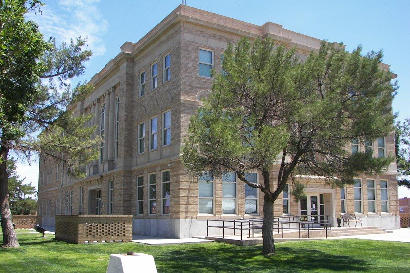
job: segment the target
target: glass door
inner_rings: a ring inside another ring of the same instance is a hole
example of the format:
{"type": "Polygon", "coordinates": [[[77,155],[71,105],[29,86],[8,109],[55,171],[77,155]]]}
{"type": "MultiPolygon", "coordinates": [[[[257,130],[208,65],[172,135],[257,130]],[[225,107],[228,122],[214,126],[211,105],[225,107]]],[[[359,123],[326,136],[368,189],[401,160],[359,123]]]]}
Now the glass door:
{"type": "Polygon", "coordinates": [[[311,218],[310,220],[316,223],[318,223],[318,213],[319,215],[318,209],[319,211],[318,202],[318,197],[316,195],[312,195],[311,197],[310,195],[310,207],[309,205],[311,218]]]}

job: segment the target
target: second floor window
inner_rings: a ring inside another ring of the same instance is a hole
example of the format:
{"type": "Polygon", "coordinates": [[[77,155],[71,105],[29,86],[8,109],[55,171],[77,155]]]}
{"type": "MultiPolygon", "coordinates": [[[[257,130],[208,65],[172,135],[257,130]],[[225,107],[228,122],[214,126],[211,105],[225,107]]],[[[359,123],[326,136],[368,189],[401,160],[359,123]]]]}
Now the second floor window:
{"type": "Polygon", "coordinates": [[[119,113],[120,101],[119,97],[116,98],[115,111],[115,115],[114,134],[115,152],[115,158],[118,158],[119,142],[119,113]]]}
{"type": "Polygon", "coordinates": [[[210,78],[211,77],[211,73],[213,66],[213,52],[211,51],[200,49],[199,52],[199,75],[201,76],[210,78]]]}
{"type": "Polygon", "coordinates": [[[365,151],[368,152],[372,153],[373,151],[373,141],[371,140],[365,140],[365,151]]]}
{"type": "Polygon", "coordinates": [[[358,153],[359,151],[359,140],[357,139],[353,139],[351,143],[351,150],[352,154],[358,153]]]}
{"type": "Polygon", "coordinates": [[[100,135],[102,142],[101,140],[100,147],[100,163],[102,163],[104,159],[104,144],[105,126],[105,105],[103,105],[101,109],[100,120],[100,135]]]}
{"type": "Polygon", "coordinates": [[[164,146],[167,145],[171,144],[171,113],[170,111],[163,113],[163,128],[162,143],[164,146]]]}
{"type": "Polygon", "coordinates": [[[169,54],[164,57],[164,82],[172,80],[171,79],[171,69],[170,71],[171,63],[171,58],[170,54],[169,54]]]}
{"type": "Polygon", "coordinates": [[[107,209],[108,214],[112,214],[113,212],[113,196],[114,186],[114,182],[112,181],[111,180],[108,184],[108,205],[107,209]]]}
{"type": "Polygon", "coordinates": [[[346,213],[346,193],[345,188],[341,188],[340,196],[341,202],[341,213],[346,213]]]}
{"type": "MultiPolygon", "coordinates": [[[[245,184],[245,214],[257,214],[258,212],[258,192],[257,194],[258,189],[251,187],[247,184],[245,184]]],[[[253,183],[258,183],[257,177],[257,173],[249,173],[245,175],[246,180],[253,183]]]]}
{"type": "Polygon", "coordinates": [[[154,64],[153,64],[151,68],[152,84],[152,89],[154,89],[158,87],[158,64],[156,63],[154,64]]]}
{"type": "Polygon", "coordinates": [[[378,139],[377,137],[378,149],[378,158],[382,158],[385,157],[385,138],[383,137],[379,137],[378,139]]]}
{"type": "Polygon", "coordinates": [[[200,214],[213,214],[214,210],[213,206],[214,202],[213,176],[212,175],[208,173],[204,173],[200,178],[199,176],[198,187],[198,196],[199,194],[198,203],[198,209],[200,214]]]}
{"type": "Polygon", "coordinates": [[[150,130],[151,128],[150,137],[150,150],[156,150],[157,148],[158,128],[157,129],[158,122],[158,118],[156,117],[151,119],[151,123],[150,130]]]}
{"type": "Polygon", "coordinates": [[[143,152],[144,154],[145,142],[145,123],[140,123],[138,127],[138,153],[142,154],[143,152]]]}
{"type": "Polygon", "coordinates": [[[230,172],[222,175],[222,193],[223,191],[222,208],[223,214],[236,214],[236,175],[234,172],[230,172]]]}
{"type": "Polygon", "coordinates": [[[143,71],[140,75],[140,81],[139,96],[144,96],[145,92],[146,80],[146,73],[144,72],[143,71]]]}

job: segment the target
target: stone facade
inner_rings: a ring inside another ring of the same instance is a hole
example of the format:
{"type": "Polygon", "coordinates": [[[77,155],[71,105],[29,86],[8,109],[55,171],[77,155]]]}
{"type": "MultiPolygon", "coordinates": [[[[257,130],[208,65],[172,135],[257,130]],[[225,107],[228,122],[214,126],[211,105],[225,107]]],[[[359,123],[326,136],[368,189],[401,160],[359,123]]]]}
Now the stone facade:
{"type": "MultiPolygon", "coordinates": [[[[87,177],[78,181],[65,175],[65,167],[44,156],[40,155],[39,200],[39,214],[42,224],[52,228],[55,224],[55,215],[103,214],[134,215],[133,232],[139,234],[173,237],[185,237],[205,234],[205,219],[236,218],[262,216],[263,196],[259,192],[252,201],[246,200],[245,185],[237,181],[235,188],[235,196],[226,202],[233,202],[235,213],[223,214],[223,198],[221,178],[215,178],[212,185],[212,197],[207,204],[212,206],[212,214],[199,214],[198,179],[187,174],[179,158],[182,140],[189,124],[189,119],[200,103],[200,99],[210,93],[213,78],[199,75],[199,50],[211,57],[210,66],[218,72],[221,68],[221,56],[228,43],[237,42],[243,35],[251,38],[269,36],[288,47],[295,47],[300,57],[320,47],[320,40],[287,30],[271,22],[258,26],[186,6],[180,5],[137,43],[125,42],[121,48],[121,52],[89,81],[95,86],[95,91],[82,101],[70,106],[74,114],[87,113],[94,115],[89,125],[94,125],[104,141],[100,148],[102,158],[86,167],[87,177]],[[251,205],[257,207],[256,214],[248,215],[245,208],[251,205]]],[[[390,222],[395,228],[398,218],[396,168],[393,162],[384,175],[375,177],[376,213],[367,213],[367,189],[364,181],[362,189],[362,215],[369,225],[383,226],[390,222]],[[381,212],[380,182],[383,178],[388,182],[388,212],[381,212]]],[[[323,201],[324,211],[333,222],[341,213],[340,189],[331,187],[320,178],[300,177],[305,182],[309,199],[312,194],[323,201]]],[[[353,185],[346,188],[346,212],[354,213],[353,185]]],[[[290,196],[288,200],[289,214],[301,215],[301,203],[290,196]]],[[[394,155],[394,139],[391,135],[385,138],[385,155],[394,155]]],[[[274,215],[283,215],[282,196],[275,202],[274,215]]],[[[273,176],[278,168],[273,168],[273,176]]],[[[363,177],[363,181],[371,178],[363,177]]]]}

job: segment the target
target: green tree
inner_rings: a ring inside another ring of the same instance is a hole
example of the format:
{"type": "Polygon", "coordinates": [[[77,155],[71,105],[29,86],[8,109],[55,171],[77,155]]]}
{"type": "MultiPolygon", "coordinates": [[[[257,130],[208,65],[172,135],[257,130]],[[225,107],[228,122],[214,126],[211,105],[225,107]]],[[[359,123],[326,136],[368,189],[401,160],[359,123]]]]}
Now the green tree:
{"type": "Polygon", "coordinates": [[[11,152],[21,152],[28,156],[33,152],[41,152],[65,163],[74,174],[78,174],[80,165],[95,158],[97,152],[93,148],[99,140],[91,138],[94,128],[85,128],[84,126],[89,117],[80,116],[76,118],[66,111],[68,105],[91,90],[90,86],[79,86],[73,90],[64,81],[84,73],[84,62],[89,59],[91,52],[84,49],[85,41],[79,38],[70,43],[57,46],[54,39],[45,41],[36,24],[25,17],[29,12],[38,11],[42,3],[37,0],[0,0],[0,172],[0,188],[1,220],[3,235],[3,247],[19,247],[16,235],[11,222],[11,213],[9,205],[9,189],[8,179],[10,171],[6,166],[11,152]],[[38,138],[34,137],[42,130],[46,130],[38,138]]]}
{"type": "MultiPolygon", "coordinates": [[[[391,84],[392,74],[381,69],[382,52],[372,52],[362,57],[360,47],[350,53],[346,52],[342,44],[323,43],[318,51],[313,51],[305,58],[298,58],[294,50],[290,50],[275,44],[269,39],[257,40],[252,43],[243,38],[236,46],[229,45],[224,54],[222,72],[216,75],[211,93],[191,119],[183,150],[182,158],[185,166],[191,173],[198,176],[204,171],[210,171],[217,175],[228,171],[236,173],[239,179],[251,187],[260,189],[264,193],[263,220],[263,254],[270,254],[275,252],[272,230],[273,222],[273,204],[289,181],[297,181],[297,174],[310,174],[324,177],[327,182],[342,185],[346,183],[353,183],[353,177],[362,172],[371,173],[378,172],[390,162],[390,158],[373,158],[370,153],[350,153],[350,140],[357,139],[363,141],[385,135],[392,131],[393,117],[391,113],[391,103],[396,87],[391,84]],[[246,180],[246,173],[256,169],[262,176],[261,183],[257,184],[246,180]],[[277,179],[276,188],[273,182],[277,179]]],[[[301,192],[300,182],[295,187],[301,192]]]]}
{"type": "Polygon", "coordinates": [[[396,151],[397,164],[398,172],[400,175],[398,182],[399,186],[405,186],[410,189],[410,181],[408,178],[410,175],[410,119],[406,119],[405,121],[401,122],[400,121],[396,123],[396,139],[395,143],[396,147],[395,151],[396,151]]]}

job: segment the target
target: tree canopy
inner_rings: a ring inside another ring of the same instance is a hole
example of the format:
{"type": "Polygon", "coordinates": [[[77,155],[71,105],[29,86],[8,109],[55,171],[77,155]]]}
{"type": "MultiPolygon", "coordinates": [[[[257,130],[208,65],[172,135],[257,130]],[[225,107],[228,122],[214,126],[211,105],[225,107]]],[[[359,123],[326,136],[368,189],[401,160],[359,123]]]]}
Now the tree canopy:
{"type": "Polygon", "coordinates": [[[410,175],[410,119],[406,119],[405,121],[400,122],[400,121],[396,123],[396,150],[397,166],[400,177],[399,178],[399,186],[405,186],[410,189],[410,179],[408,178],[410,175]]]}
{"type": "Polygon", "coordinates": [[[8,247],[19,246],[11,222],[11,216],[9,207],[8,174],[7,162],[11,151],[21,153],[29,156],[33,152],[41,152],[63,162],[70,169],[72,174],[80,175],[80,167],[87,162],[96,158],[98,152],[94,148],[100,140],[91,136],[95,128],[85,128],[85,124],[90,117],[80,116],[74,117],[67,107],[78,98],[91,91],[92,87],[85,85],[79,85],[74,89],[65,81],[83,73],[85,68],[84,63],[91,56],[91,52],[85,49],[85,39],[78,38],[70,42],[57,45],[54,39],[45,40],[35,23],[27,19],[26,15],[31,12],[38,11],[42,3],[37,0],[0,0],[0,152],[0,196],[3,238],[3,246],[8,247]],[[40,131],[44,131],[40,137],[36,137],[40,131]]]}
{"type": "Polygon", "coordinates": [[[259,188],[264,194],[263,252],[267,254],[274,251],[272,228],[273,203],[283,190],[290,179],[302,174],[314,175],[322,178],[328,182],[340,185],[353,182],[353,177],[363,172],[370,173],[379,172],[391,162],[392,158],[374,158],[370,152],[351,153],[350,142],[355,139],[362,142],[384,136],[393,130],[393,118],[391,106],[396,87],[391,83],[392,73],[381,68],[382,52],[371,52],[363,56],[360,46],[350,53],[345,50],[343,45],[323,42],[319,50],[312,51],[308,56],[304,56],[296,51],[274,43],[269,39],[257,39],[253,42],[243,38],[235,45],[229,45],[223,56],[222,71],[214,75],[215,79],[211,93],[191,119],[183,150],[182,158],[186,168],[194,174],[199,175],[204,171],[211,171],[215,174],[234,171],[239,179],[252,187],[259,188]],[[258,170],[262,176],[262,181],[257,184],[246,180],[246,171],[258,170]],[[273,169],[276,165],[278,174],[273,175],[273,169]],[[275,186],[273,180],[277,181],[275,186]]]}

